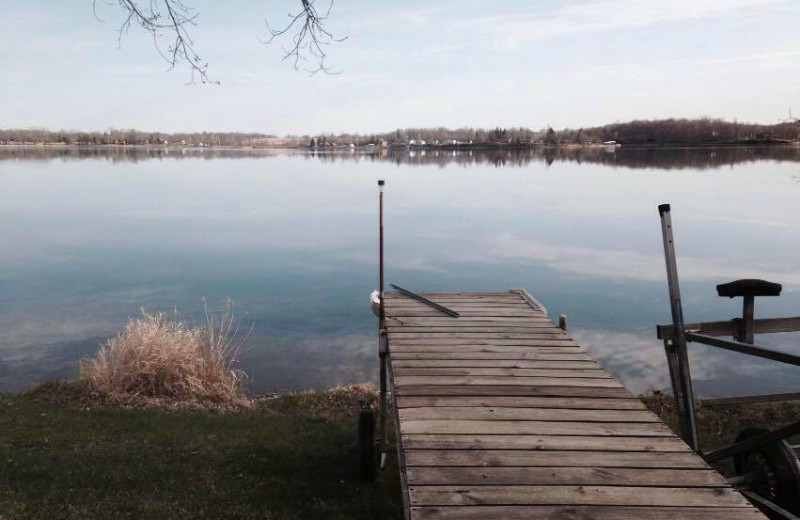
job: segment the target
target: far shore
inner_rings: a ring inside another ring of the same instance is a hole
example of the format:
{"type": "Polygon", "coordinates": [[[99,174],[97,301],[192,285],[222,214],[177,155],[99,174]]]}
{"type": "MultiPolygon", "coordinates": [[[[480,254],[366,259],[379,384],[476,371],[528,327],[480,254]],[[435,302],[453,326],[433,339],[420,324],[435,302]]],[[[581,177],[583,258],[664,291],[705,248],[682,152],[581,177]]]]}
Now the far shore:
{"type": "Polygon", "coordinates": [[[744,147],[800,147],[800,140],[793,141],[772,139],[752,139],[754,140],[709,142],[687,142],[615,144],[593,143],[559,143],[555,144],[541,143],[520,144],[504,143],[488,143],[445,145],[428,144],[422,145],[392,145],[388,146],[368,145],[353,146],[343,145],[310,147],[306,145],[285,144],[277,145],[238,145],[118,144],[68,143],[0,143],[0,149],[79,149],[116,150],[125,149],[170,151],[239,150],[253,151],[258,150],[292,150],[307,151],[319,153],[336,152],[344,153],[353,151],[377,153],[382,152],[423,151],[486,151],[509,150],[552,149],[649,149],[744,147]]]}

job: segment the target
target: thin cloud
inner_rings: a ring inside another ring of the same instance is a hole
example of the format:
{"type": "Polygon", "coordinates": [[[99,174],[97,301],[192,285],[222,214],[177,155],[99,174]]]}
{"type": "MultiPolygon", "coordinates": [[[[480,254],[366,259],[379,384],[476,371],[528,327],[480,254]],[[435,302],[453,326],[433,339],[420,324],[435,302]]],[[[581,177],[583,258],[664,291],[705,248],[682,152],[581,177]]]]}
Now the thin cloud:
{"type": "Polygon", "coordinates": [[[497,34],[508,46],[580,34],[622,29],[640,28],[671,21],[681,21],[720,17],[737,16],[738,10],[775,3],[779,0],[673,0],[669,2],[643,2],[636,0],[606,0],[598,2],[587,2],[565,6],[551,14],[540,14],[539,9],[527,15],[495,19],[493,25],[497,34]]]}

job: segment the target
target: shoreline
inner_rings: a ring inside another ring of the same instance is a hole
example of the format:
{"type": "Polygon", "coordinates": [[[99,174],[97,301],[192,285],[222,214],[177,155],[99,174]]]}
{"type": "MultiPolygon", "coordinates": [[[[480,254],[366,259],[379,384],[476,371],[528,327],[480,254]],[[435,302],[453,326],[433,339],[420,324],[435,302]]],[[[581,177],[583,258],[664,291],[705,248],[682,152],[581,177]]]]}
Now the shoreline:
{"type": "Polygon", "coordinates": [[[608,145],[600,143],[579,144],[575,143],[553,144],[536,143],[528,144],[499,144],[486,143],[467,145],[396,145],[385,147],[363,145],[352,148],[345,146],[326,146],[318,147],[275,145],[254,146],[244,145],[203,145],[182,145],[94,144],[82,143],[78,144],[58,143],[0,143],[0,149],[82,149],[105,150],[192,151],[220,150],[239,151],[273,151],[286,150],[305,151],[315,153],[337,152],[346,153],[353,151],[377,153],[411,151],[481,151],[516,150],[573,149],[659,150],[719,148],[786,147],[800,147],[800,141],[760,140],[756,141],[726,142],[697,142],[643,143],[608,145]]]}

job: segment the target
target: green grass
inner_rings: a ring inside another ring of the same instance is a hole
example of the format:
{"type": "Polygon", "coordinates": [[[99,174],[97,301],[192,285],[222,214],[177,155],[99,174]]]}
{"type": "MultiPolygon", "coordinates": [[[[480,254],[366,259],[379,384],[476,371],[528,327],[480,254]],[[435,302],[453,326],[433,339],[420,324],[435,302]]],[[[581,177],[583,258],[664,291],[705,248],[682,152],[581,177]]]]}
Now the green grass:
{"type": "Polygon", "coordinates": [[[375,485],[359,483],[355,459],[356,417],[361,405],[374,406],[375,394],[360,388],[289,395],[257,402],[251,409],[233,413],[196,410],[130,409],[54,402],[41,396],[48,391],[21,395],[0,395],[0,519],[180,519],[184,518],[277,519],[314,518],[349,519],[400,518],[397,466],[390,466],[375,485]]]}

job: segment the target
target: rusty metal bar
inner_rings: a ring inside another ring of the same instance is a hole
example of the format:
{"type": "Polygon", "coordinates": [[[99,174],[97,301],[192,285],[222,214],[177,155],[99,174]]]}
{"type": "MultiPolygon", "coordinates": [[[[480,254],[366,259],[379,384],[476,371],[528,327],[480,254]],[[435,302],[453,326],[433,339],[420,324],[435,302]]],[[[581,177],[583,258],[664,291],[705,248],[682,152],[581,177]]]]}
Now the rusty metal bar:
{"type": "Polygon", "coordinates": [[[460,315],[459,313],[446,307],[436,303],[424,297],[393,284],[390,285],[392,287],[402,294],[418,301],[454,318],[458,318],[460,315]]]}
{"type": "Polygon", "coordinates": [[[800,356],[772,350],[767,348],[736,341],[732,341],[692,332],[685,332],[685,338],[689,341],[749,355],[796,366],[800,366],[800,356]]]}

